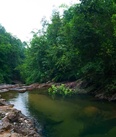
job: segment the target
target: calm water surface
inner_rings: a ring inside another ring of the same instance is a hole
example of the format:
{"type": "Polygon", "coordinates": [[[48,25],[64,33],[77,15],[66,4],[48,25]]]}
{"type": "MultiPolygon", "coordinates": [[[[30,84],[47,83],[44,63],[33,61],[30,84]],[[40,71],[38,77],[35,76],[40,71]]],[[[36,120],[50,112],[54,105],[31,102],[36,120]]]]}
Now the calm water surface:
{"type": "Polygon", "coordinates": [[[89,96],[85,95],[79,95],[72,98],[65,99],[59,98],[54,99],[54,100],[50,97],[46,95],[41,94],[37,91],[30,92],[22,93],[11,92],[3,93],[2,92],[2,96],[15,105],[14,107],[22,111],[24,115],[30,116],[35,118],[37,122],[41,124],[44,128],[45,132],[44,133],[45,137],[116,137],[116,103],[96,101],[95,99],[89,96]]]}

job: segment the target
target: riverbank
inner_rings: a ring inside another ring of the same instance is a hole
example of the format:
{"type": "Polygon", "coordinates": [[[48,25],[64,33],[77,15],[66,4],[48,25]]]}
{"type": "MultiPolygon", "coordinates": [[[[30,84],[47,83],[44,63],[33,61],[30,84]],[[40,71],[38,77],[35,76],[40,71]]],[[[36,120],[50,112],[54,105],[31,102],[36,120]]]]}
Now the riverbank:
{"type": "Polygon", "coordinates": [[[31,91],[35,89],[48,88],[52,86],[53,85],[59,86],[59,85],[63,84],[67,86],[68,88],[78,91],[78,93],[86,93],[90,91],[91,91],[91,87],[87,88],[85,87],[87,87],[87,83],[82,81],[83,80],[77,80],[79,81],[70,82],[66,82],[56,83],[52,82],[42,83],[35,83],[30,85],[20,84],[13,84],[15,85],[9,84],[1,84],[0,87],[0,93],[2,92],[13,91],[17,91],[21,93],[28,91],[31,91]]]}
{"type": "Polygon", "coordinates": [[[41,84],[37,83],[35,83],[30,85],[20,84],[1,84],[0,87],[0,93],[5,92],[12,91],[16,91],[22,93],[28,91],[35,90],[33,89],[38,89],[46,87],[50,88],[49,87],[54,83],[45,83],[41,84]]]}
{"type": "Polygon", "coordinates": [[[38,133],[36,128],[35,127],[34,121],[31,119],[22,114],[22,112],[14,108],[13,109],[13,105],[8,103],[8,102],[5,101],[5,99],[0,98],[0,137],[43,137],[39,134],[41,133],[38,133]]]}
{"type": "Polygon", "coordinates": [[[89,94],[93,95],[96,99],[100,100],[115,101],[116,101],[116,96],[115,92],[114,94],[107,94],[102,90],[104,89],[99,88],[95,88],[94,85],[91,84],[85,81],[82,81],[80,78],[78,81],[70,82],[55,83],[51,82],[43,83],[39,84],[41,83],[35,83],[30,85],[18,84],[10,85],[12,84],[1,84],[0,87],[0,94],[1,92],[16,91],[22,93],[26,92],[27,91],[31,91],[35,89],[48,88],[52,86],[53,84],[57,86],[62,85],[60,84],[65,84],[66,86],[74,91],[76,91],[77,94],[89,94]]]}

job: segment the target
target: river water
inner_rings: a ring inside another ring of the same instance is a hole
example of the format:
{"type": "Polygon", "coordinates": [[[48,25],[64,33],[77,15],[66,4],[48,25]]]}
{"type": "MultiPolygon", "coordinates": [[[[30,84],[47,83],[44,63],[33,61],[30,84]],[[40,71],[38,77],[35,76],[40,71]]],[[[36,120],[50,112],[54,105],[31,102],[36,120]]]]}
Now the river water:
{"type": "Polygon", "coordinates": [[[22,113],[30,117],[33,117],[37,122],[41,124],[44,129],[44,133],[43,133],[45,137],[116,137],[116,103],[110,102],[100,101],[94,100],[96,99],[92,97],[87,95],[79,95],[75,96],[72,98],[62,99],[64,98],[57,98],[53,99],[49,96],[44,94],[40,94],[39,91],[30,91],[32,92],[28,92],[22,93],[12,92],[2,93],[2,97],[6,99],[11,103],[14,104],[14,107],[22,111],[22,113]]]}

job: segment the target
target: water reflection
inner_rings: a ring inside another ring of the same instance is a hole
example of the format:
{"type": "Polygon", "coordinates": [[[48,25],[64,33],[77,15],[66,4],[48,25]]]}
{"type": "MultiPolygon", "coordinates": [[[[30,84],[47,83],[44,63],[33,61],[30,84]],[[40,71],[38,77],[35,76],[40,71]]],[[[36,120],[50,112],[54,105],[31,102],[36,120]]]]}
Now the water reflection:
{"type": "Polygon", "coordinates": [[[17,94],[17,96],[16,97],[9,100],[10,103],[13,104],[14,104],[14,108],[15,108],[22,111],[23,114],[27,116],[31,116],[30,115],[28,108],[28,92],[26,92],[22,94],[17,94]]]}
{"type": "Polygon", "coordinates": [[[40,94],[39,95],[38,91],[33,92],[35,91],[31,92],[27,92],[22,94],[18,93],[15,93],[15,94],[11,92],[6,95],[4,94],[9,101],[14,104],[16,108],[22,111],[25,115],[33,117],[40,123],[42,124],[45,130],[44,134],[45,134],[46,137],[115,137],[116,135],[116,112],[115,107],[116,109],[116,105],[115,103],[103,102],[99,102],[95,101],[92,97],[88,96],[79,96],[71,98],[66,99],[58,98],[54,100],[50,97],[46,95],[40,94]]]}
{"type": "Polygon", "coordinates": [[[40,119],[42,120],[45,128],[47,132],[46,136],[51,137],[78,137],[106,137],[106,135],[108,135],[112,137],[116,135],[116,131],[113,130],[113,133],[112,131],[113,127],[114,129],[116,125],[116,119],[115,121],[116,114],[115,107],[116,105],[112,103],[102,102],[98,102],[94,101],[91,97],[85,96],[79,96],[72,99],[63,100],[59,98],[59,99],[54,100],[47,96],[43,95],[36,94],[31,93],[31,95],[29,95],[29,104],[31,107],[30,111],[37,115],[39,114],[40,119]]]}

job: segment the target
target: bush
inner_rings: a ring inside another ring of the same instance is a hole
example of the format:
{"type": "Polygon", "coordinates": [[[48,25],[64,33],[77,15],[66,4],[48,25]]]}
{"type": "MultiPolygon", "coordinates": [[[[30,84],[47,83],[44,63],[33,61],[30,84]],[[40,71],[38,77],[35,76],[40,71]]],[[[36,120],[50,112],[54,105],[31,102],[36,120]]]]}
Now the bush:
{"type": "Polygon", "coordinates": [[[52,85],[51,88],[48,89],[48,91],[49,95],[50,95],[54,98],[56,96],[62,96],[63,98],[67,96],[70,96],[75,93],[72,91],[74,90],[70,89],[63,84],[62,84],[59,86],[52,85]]]}

